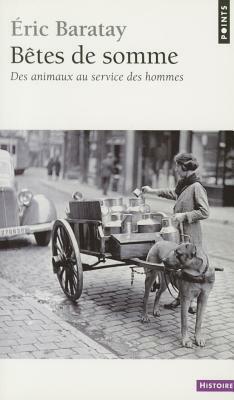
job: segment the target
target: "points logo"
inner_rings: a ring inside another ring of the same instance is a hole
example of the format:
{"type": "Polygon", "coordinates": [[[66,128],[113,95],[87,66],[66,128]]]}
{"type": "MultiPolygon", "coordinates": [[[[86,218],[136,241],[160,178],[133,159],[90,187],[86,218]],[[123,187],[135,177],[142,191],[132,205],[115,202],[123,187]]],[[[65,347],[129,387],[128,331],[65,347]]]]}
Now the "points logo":
{"type": "Polygon", "coordinates": [[[218,5],[218,43],[221,44],[229,44],[230,42],[230,0],[219,0],[218,5]]]}

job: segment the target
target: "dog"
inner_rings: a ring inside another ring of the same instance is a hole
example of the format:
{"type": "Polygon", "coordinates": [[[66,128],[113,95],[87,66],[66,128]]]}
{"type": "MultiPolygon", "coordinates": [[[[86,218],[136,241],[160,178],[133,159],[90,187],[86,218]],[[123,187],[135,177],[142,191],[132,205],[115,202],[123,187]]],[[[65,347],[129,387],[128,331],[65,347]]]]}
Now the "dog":
{"type": "MultiPolygon", "coordinates": [[[[191,300],[197,298],[197,310],[195,330],[195,344],[202,347],[205,346],[205,340],[201,332],[202,322],[207,302],[210,292],[213,287],[215,279],[215,270],[209,266],[208,258],[202,250],[198,253],[195,245],[191,243],[184,243],[178,244],[164,240],[156,243],[150,250],[147,257],[147,261],[151,263],[163,263],[167,270],[172,271],[167,275],[169,282],[173,281],[173,285],[177,287],[180,293],[181,313],[181,324],[182,346],[190,348],[194,345],[188,335],[188,324],[187,317],[191,300]]],[[[149,322],[148,311],[148,299],[151,288],[157,277],[158,277],[160,285],[155,297],[153,312],[153,316],[160,316],[159,302],[161,295],[167,288],[167,283],[164,273],[152,268],[145,268],[146,277],[145,280],[145,290],[143,304],[143,309],[142,322],[149,322]]]]}

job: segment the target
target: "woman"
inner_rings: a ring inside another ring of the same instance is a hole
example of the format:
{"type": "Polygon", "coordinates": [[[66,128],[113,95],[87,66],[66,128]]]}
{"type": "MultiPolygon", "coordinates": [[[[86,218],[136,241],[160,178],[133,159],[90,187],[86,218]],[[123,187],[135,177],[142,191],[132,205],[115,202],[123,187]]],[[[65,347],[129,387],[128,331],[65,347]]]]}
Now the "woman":
{"type": "MultiPolygon", "coordinates": [[[[198,249],[202,249],[202,234],[200,221],[209,217],[209,206],[206,191],[201,182],[197,172],[199,165],[197,159],[190,153],[180,153],[175,156],[176,170],[180,178],[174,190],[166,189],[153,189],[148,186],[144,186],[142,189],[143,193],[151,193],[164,198],[175,200],[174,213],[174,221],[179,224],[183,223],[183,233],[190,236],[190,241],[195,244],[198,249]]],[[[166,308],[173,308],[180,304],[179,299],[177,299],[166,308]]],[[[188,312],[192,313],[196,312],[196,307],[192,303],[188,312]]]]}

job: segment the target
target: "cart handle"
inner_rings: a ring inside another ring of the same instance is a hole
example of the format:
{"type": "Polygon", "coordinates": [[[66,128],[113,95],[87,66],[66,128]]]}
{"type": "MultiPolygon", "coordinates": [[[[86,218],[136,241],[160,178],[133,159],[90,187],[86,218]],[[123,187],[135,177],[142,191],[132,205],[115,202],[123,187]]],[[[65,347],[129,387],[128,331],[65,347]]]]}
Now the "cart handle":
{"type": "Polygon", "coordinates": [[[84,219],[80,219],[68,217],[68,219],[67,217],[68,222],[81,224],[89,223],[91,224],[102,225],[102,221],[100,220],[94,220],[84,219]]]}
{"type": "Polygon", "coordinates": [[[179,226],[181,241],[181,242],[185,242],[187,236],[189,243],[191,238],[190,235],[184,234],[184,230],[183,223],[180,223],[179,226]]]}
{"type": "Polygon", "coordinates": [[[166,272],[165,271],[165,266],[162,264],[157,263],[153,263],[139,259],[140,258],[133,258],[128,261],[128,264],[132,263],[138,267],[142,267],[146,268],[155,269],[158,271],[166,272]]]}

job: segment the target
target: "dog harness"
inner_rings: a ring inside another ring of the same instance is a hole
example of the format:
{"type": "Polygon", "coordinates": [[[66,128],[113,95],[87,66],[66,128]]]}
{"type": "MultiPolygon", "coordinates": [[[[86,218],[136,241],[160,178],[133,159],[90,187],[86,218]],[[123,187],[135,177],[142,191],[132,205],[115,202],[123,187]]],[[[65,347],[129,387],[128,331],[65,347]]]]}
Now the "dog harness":
{"type": "Polygon", "coordinates": [[[200,284],[206,283],[210,283],[214,282],[215,278],[215,275],[213,274],[207,276],[206,274],[209,268],[209,263],[207,255],[206,257],[207,261],[206,266],[204,270],[200,275],[194,276],[185,271],[181,270],[180,271],[178,275],[179,275],[178,277],[182,280],[189,282],[196,283],[202,283],[200,284]]]}
{"type": "MultiPolygon", "coordinates": [[[[176,279],[180,279],[188,282],[197,283],[210,283],[214,282],[215,278],[214,274],[212,274],[208,276],[206,274],[209,268],[209,263],[208,258],[206,255],[206,260],[207,260],[205,269],[204,270],[200,275],[195,275],[197,276],[192,275],[185,271],[181,269],[176,271],[174,269],[168,268],[165,264],[165,279],[167,275],[168,277],[169,275],[169,279],[171,282],[174,289],[175,287],[175,281],[176,279]]],[[[167,282],[168,278],[166,281],[167,282]]]]}

